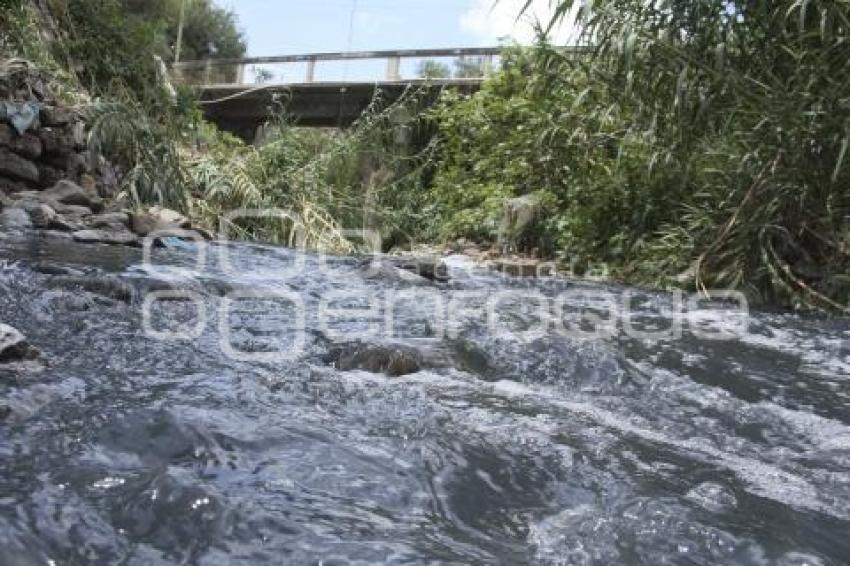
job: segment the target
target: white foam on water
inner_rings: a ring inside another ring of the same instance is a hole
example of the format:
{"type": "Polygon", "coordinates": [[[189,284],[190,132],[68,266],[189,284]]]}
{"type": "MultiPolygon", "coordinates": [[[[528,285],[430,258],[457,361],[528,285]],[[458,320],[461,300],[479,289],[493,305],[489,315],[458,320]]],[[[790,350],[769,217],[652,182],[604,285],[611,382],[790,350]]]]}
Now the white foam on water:
{"type": "Polygon", "coordinates": [[[736,474],[752,494],[771,499],[794,508],[820,512],[842,520],[850,520],[850,506],[836,501],[805,479],[774,465],[753,458],[730,453],[717,448],[706,439],[700,438],[685,439],[672,437],[633,424],[633,420],[611,411],[583,402],[556,399],[529,386],[510,381],[500,381],[492,385],[494,391],[513,397],[534,398],[592,421],[597,424],[624,434],[636,436],[646,441],[679,449],[694,458],[723,467],[736,474]]]}

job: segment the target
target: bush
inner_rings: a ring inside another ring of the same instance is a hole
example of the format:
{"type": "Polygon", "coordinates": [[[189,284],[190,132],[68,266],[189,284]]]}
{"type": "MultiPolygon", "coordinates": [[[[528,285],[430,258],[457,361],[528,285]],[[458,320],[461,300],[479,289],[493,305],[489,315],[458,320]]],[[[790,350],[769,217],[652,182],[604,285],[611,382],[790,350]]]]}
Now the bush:
{"type": "MultiPolygon", "coordinates": [[[[535,191],[551,196],[548,214],[539,237],[554,243],[554,251],[563,257],[609,262],[618,276],[643,284],[742,289],[754,300],[845,311],[850,293],[847,276],[850,203],[847,152],[850,141],[850,110],[846,99],[849,7],[836,2],[748,2],[673,0],[659,4],[635,0],[599,0],[583,13],[588,54],[578,57],[543,43],[533,50],[508,50],[503,70],[477,94],[466,99],[447,98],[434,114],[445,143],[445,159],[434,188],[449,236],[465,234],[492,239],[494,200],[535,191]]],[[[562,16],[572,8],[573,1],[560,1],[562,16]]]]}

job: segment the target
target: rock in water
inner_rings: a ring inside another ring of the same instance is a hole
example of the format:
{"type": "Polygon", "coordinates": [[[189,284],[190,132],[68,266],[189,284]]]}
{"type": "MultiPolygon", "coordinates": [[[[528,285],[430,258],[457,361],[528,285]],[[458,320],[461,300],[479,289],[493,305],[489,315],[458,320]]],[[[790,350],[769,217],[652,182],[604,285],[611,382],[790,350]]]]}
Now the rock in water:
{"type": "Polygon", "coordinates": [[[23,334],[13,327],[0,323],[0,363],[5,363],[36,359],[39,355],[38,351],[34,348],[30,346],[23,334]]]}
{"type": "Polygon", "coordinates": [[[27,209],[33,226],[40,229],[46,229],[50,227],[57,218],[56,212],[49,206],[44,204],[37,204],[27,209]]]}
{"type": "Polygon", "coordinates": [[[356,342],[339,345],[332,349],[329,360],[339,369],[343,371],[360,370],[376,373],[383,373],[392,377],[397,377],[417,373],[421,368],[422,362],[421,357],[415,349],[393,344],[365,344],[356,342]]]}
{"type": "Polygon", "coordinates": [[[87,222],[95,229],[121,229],[125,230],[129,228],[129,215],[125,212],[112,212],[90,217],[87,222]]]}
{"type": "Polygon", "coordinates": [[[47,287],[54,289],[62,289],[70,291],[83,291],[121,302],[130,303],[133,296],[133,291],[131,287],[125,283],[117,279],[109,277],[85,276],[58,276],[48,280],[47,287]]]}
{"type": "Polygon", "coordinates": [[[18,230],[31,228],[32,224],[29,213],[22,208],[5,208],[0,213],[0,228],[13,229],[17,229],[18,230]]]}
{"type": "Polygon", "coordinates": [[[169,231],[179,229],[187,229],[191,227],[191,224],[187,218],[175,211],[160,207],[152,207],[146,210],[133,212],[130,225],[133,232],[143,237],[159,231],[169,231]]]}
{"type": "Polygon", "coordinates": [[[379,261],[364,264],[362,268],[365,279],[372,280],[378,280],[414,286],[420,286],[429,284],[429,281],[423,277],[414,273],[391,264],[391,262],[379,261]]]}
{"type": "Polygon", "coordinates": [[[84,188],[68,180],[61,180],[49,189],[42,191],[39,195],[39,199],[47,202],[52,201],[66,205],[73,205],[85,207],[97,212],[103,208],[103,203],[99,196],[93,191],[88,191],[84,188]]]}
{"type": "Polygon", "coordinates": [[[440,258],[425,256],[409,257],[393,258],[393,262],[398,267],[406,271],[413,273],[431,281],[446,282],[449,278],[448,267],[440,258]]]}
{"type": "Polygon", "coordinates": [[[118,245],[135,246],[139,245],[139,238],[134,234],[125,230],[82,230],[71,233],[74,240],[83,243],[100,243],[112,245],[118,245]]]}

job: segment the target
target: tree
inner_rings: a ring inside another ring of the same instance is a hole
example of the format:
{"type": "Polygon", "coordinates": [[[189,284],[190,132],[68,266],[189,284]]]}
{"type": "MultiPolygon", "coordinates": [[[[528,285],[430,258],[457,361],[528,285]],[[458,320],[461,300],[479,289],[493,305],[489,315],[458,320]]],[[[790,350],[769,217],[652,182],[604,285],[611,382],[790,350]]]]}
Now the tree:
{"type": "Polygon", "coordinates": [[[217,6],[210,0],[121,0],[128,12],[161,25],[165,49],[169,53],[160,53],[165,59],[173,59],[173,53],[178,34],[179,18],[182,3],[186,1],[186,9],[181,60],[201,60],[209,58],[239,58],[245,55],[247,48],[243,34],[238,28],[236,15],[231,11],[217,6]]]}
{"type": "Polygon", "coordinates": [[[420,62],[417,70],[417,74],[420,78],[427,79],[436,79],[447,78],[451,76],[451,70],[446,64],[433,60],[424,60],[420,62]]]}
{"type": "Polygon", "coordinates": [[[255,83],[260,85],[270,83],[274,78],[273,72],[266,68],[256,66],[252,68],[255,78],[255,83]]]}
{"type": "Polygon", "coordinates": [[[479,78],[484,76],[485,62],[483,57],[460,57],[454,61],[455,70],[454,74],[455,78],[479,78]]]}

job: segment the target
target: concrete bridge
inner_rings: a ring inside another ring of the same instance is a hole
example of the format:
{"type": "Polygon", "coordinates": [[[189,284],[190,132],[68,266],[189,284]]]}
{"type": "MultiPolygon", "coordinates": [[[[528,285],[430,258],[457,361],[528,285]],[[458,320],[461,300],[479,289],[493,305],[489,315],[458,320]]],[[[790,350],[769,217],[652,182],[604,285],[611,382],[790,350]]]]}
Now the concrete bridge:
{"type": "Polygon", "coordinates": [[[175,63],[172,68],[174,81],[197,87],[207,119],[246,140],[254,140],[259,128],[282,109],[300,127],[348,127],[379,97],[381,105],[391,104],[413,88],[419,92],[418,103],[426,105],[434,103],[444,89],[453,89],[468,93],[478,91],[486,75],[496,64],[501,48],[460,48],[326,53],[197,61],[175,63]],[[364,68],[349,70],[350,61],[385,61],[385,72],[383,77],[373,79],[364,68]],[[301,79],[276,82],[272,70],[281,66],[300,67],[301,79]],[[344,65],[342,77],[318,78],[319,64],[344,65]],[[415,71],[409,64],[430,62],[415,71]],[[253,74],[253,81],[245,80],[248,70],[253,74]],[[453,73],[451,66],[443,62],[448,59],[455,68],[453,73]]]}

